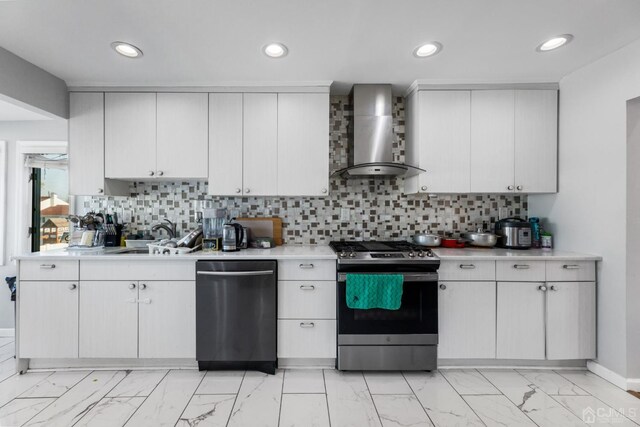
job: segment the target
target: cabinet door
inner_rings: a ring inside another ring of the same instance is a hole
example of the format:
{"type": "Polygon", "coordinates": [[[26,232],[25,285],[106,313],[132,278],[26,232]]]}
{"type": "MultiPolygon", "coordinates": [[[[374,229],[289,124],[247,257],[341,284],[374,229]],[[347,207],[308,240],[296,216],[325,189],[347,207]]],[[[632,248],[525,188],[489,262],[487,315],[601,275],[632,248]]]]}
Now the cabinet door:
{"type": "Polygon", "coordinates": [[[148,179],[155,176],[156,168],[156,93],[105,93],[105,176],[109,178],[132,179],[148,179]]]}
{"type": "Polygon", "coordinates": [[[516,191],[527,193],[552,193],[557,191],[557,135],[558,129],[557,90],[516,90],[515,95],[515,179],[516,191]]]}
{"type": "Polygon", "coordinates": [[[445,359],[463,358],[470,359],[487,359],[496,357],[496,282],[441,282],[438,300],[438,311],[439,315],[438,332],[439,341],[438,348],[438,358],[445,359]]]}
{"type": "Polygon", "coordinates": [[[514,182],[514,90],[473,90],[471,94],[471,192],[478,193],[498,193],[511,192],[515,189],[514,182]]]}
{"type": "Polygon", "coordinates": [[[593,359],[596,355],[596,282],[549,282],[547,294],[547,334],[546,338],[547,346],[547,358],[551,360],[568,359],[593,359]]]}
{"type": "Polygon", "coordinates": [[[137,282],[121,281],[84,281],[80,283],[81,289],[79,307],[79,357],[84,358],[136,358],[138,354],[138,306],[137,299],[138,295],[137,282]]]}
{"type": "Polygon", "coordinates": [[[195,281],[141,281],[139,292],[139,358],[195,358],[195,281]]]}
{"type": "Polygon", "coordinates": [[[209,98],[209,162],[208,195],[241,195],[243,186],[243,148],[243,95],[239,93],[210,93],[209,98]]]}
{"type": "MultiPolygon", "coordinates": [[[[243,132],[244,136],[243,151],[243,170],[244,196],[274,195],[278,194],[277,182],[278,178],[278,146],[277,127],[278,123],[277,94],[267,93],[243,94],[244,109],[243,114],[243,132]]],[[[235,159],[223,159],[223,161],[231,161],[235,163],[235,159]]]]}
{"type": "Polygon", "coordinates": [[[544,316],[545,292],[538,288],[545,283],[527,282],[497,282],[497,342],[496,355],[498,359],[545,359],[545,321],[544,316]]]}
{"type": "Polygon", "coordinates": [[[208,168],[208,93],[157,93],[157,142],[156,173],[159,178],[207,178],[208,168]]]}
{"type": "Polygon", "coordinates": [[[470,189],[470,105],[470,91],[419,91],[419,121],[420,167],[427,170],[419,175],[419,191],[429,193],[468,193],[470,189]]]}
{"type": "Polygon", "coordinates": [[[78,282],[36,281],[20,281],[19,286],[19,347],[18,352],[20,358],[78,358],[78,282]]]}
{"type": "Polygon", "coordinates": [[[278,94],[278,126],[277,130],[278,140],[278,179],[277,184],[278,194],[284,196],[327,196],[329,187],[329,94],[316,93],[312,94],[297,94],[278,94]]]}

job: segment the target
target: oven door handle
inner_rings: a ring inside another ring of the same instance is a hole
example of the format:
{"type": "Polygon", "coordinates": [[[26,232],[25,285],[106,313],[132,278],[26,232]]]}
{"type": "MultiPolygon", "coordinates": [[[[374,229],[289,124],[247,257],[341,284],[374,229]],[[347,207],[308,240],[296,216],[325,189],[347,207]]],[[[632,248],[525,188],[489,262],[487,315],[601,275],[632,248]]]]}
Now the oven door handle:
{"type": "MultiPolygon", "coordinates": [[[[359,273],[362,274],[378,274],[382,275],[387,274],[402,274],[404,282],[438,282],[438,274],[434,272],[428,273],[359,273]]],[[[347,274],[360,274],[358,273],[338,273],[338,282],[345,282],[347,274]]]]}

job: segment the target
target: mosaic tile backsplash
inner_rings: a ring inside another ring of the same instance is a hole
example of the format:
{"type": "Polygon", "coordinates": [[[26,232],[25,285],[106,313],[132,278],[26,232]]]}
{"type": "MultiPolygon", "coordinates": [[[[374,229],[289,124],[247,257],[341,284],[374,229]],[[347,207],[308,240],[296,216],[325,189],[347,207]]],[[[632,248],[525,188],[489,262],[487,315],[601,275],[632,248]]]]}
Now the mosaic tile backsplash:
{"type": "MultiPolygon", "coordinates": [[[[136,231],[147,229],[164,218],[175,221],[180,235],[196,227],[196,218],[204,200],[216,207],[227,208],[232,217],[280,217],[283,221],[284,241],[288,244],[319,244],[337,240],[397,239],[404,240],[419,232],[452,233],[453,235],[482,226],[492,227],[499,216],[512,215],[527,217],[527,200],[525,195],[454,195],[431,197],[424,195],[403,195],[403,178],[345,180],[332,177],[330,195],[325,197],[216,197],[207,195],[207,183],[200,181],[177,182],[173,183],[147,182],[131,183],[131,197],[85,198],[81,206],[86,211],[117,212],[121,217],[130,218],[129,230],[136,231]]],[[[330,114],[330,156],[331,172],[347,166],[347,124],[353,112],[347,96],[332,96],[330,114]]],[[[404,105],[402,97],[394,101],[393,122],[396,139],[393,146],[394,161],[404,162],[404,105]]]]}

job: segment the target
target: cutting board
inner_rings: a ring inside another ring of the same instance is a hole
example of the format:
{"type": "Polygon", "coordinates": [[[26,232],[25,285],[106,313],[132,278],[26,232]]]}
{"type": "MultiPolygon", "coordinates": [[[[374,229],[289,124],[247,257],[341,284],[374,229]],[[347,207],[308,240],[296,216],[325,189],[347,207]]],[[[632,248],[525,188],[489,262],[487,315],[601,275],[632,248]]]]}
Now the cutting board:
{"type": "Polygon", "coordinates": [[[256,218],[236,218],[236,222],[251,229],[251,234],[252,238],[261,237],[268,237],[273,238],[274,242],[278,246],[283,244],[282,229],[282,219],[275,217],[273,218],[260,217],[256,218]]]}

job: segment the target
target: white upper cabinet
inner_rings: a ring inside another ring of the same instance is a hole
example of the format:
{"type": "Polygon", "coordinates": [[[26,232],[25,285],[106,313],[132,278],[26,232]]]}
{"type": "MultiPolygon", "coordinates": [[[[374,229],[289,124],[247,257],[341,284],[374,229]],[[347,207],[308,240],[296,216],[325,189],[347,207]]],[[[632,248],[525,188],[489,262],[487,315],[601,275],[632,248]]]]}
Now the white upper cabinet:
{"type": "Polygon", "coordinates": [[[147,179],[155,176],[156,168],[156,93],[105,93],[105,176],[109,178],[124,179],[147,179]]]}
{"type": "Polygon", "coordinates": [[[208,149],[208,97],[206,93],[157,93],[157,131],[156,154],[156,173],[159,178],[180,178],[184,177],[206,179],[208,172],[208,159],[206,154],[208,149]]]}
{"type": "Polygon", "coordinates": [[[208,194],[215,195],[237,196],[242,194],[243,188],[243,93],[210,93],[209,98],[209,165],[208,194]]]}
{"type": "Polygon", "coordinates": [[[552,193],[557,191],[557,136],[558,130],[557,101],[557,90],[516,90],[515,95],[515,183],[517,192],[530,193],[552,193]]]}
{"type": "Polygon", "coordinates": [[[514,174],[514,91],[508,90],[479,90],[471,92],[471,192],[475,193],[482,192],[494,193],[509,192],[515,190],[514,174]]]}
{"type": "Polygon", "coordinates": [[[128,183],[120,181],[105,180],[104,143],[104,93],[75,92],[70,94],[69,145],[69,190],[71,195],[95,196],[110,195],[123,196],[128,194],[128,183]]]}
{"type": "Polygon", "coordinates": [[[194,93],[105,93],[105,177],[121,179],[164,179],[187,178],[203,179],[207,177],[208,163],[207,149],[208,145],[208,109],[207,94],[194,93]]]}
{"type": "MultiPolygon", "coordinates": [[[[243,159],[242,163],[243,169],[243,192],[245,196],[278,195],[278,95],[274,93],[244,93],[243,98],[244,107],[243,114],[243,159]]],[[[224,161],[233,161],[233,159],[224,159],[224,161]]]]}
{"type": "Polygon", "coordinates": [[[278,163],[277,189],[279,195],[288,196],[327,196],[329,188],[329,93],[314,93],[310,94],[298,93],[278,94],[278,125],[277,129],[278,143],[278,163]]]}
{"type": "Polygon", "coordinates": [[[416,90],[406,97],[406,163],[425,169],[424,173],[405,179],[405,193],[552,193],[557,191],[557,90],[538,89],[526,90],[511,90],[505,89],[489,90],[476,89],[472,90],[416,90]]]}
{"type": "Polygon", "coordinates": [[[470,189],[470,119],[471,111],[470,91],[419,91],[417,102],[418,113],[414,125],[418,127],[414,134],[414,149],[421,168],[427,171],[407,180],[414,189],[406,192],[435,193],[468,193],[470,189]]]}

